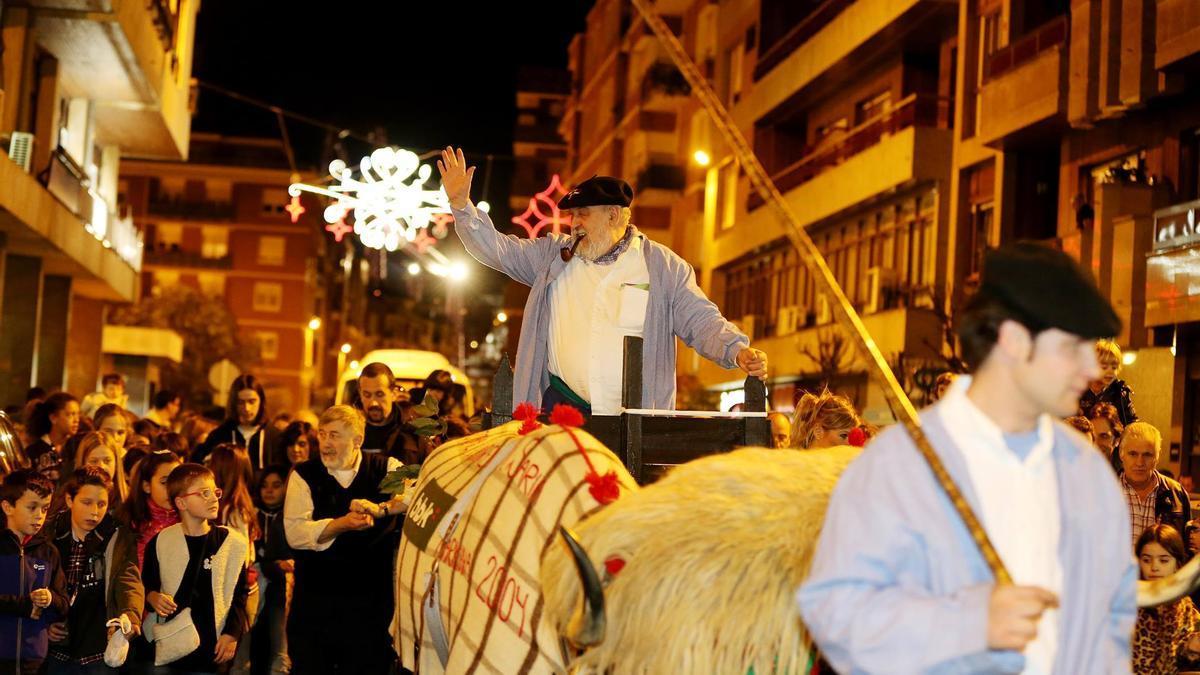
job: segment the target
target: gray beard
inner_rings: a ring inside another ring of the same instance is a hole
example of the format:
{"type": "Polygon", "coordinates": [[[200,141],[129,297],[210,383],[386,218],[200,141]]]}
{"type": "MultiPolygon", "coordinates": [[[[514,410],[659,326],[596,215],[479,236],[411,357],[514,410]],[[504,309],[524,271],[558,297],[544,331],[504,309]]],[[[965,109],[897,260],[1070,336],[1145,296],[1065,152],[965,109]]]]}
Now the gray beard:
{"type": "Polygon", "coordinates": [[[604,233],[594,236],[590,234],[584,238],[579,247],[578,252],[582,257],[588,260],[594,260],[608,252],[620,240],[620,236],[614,232],[613,228],[606,228],[604,233]]]}

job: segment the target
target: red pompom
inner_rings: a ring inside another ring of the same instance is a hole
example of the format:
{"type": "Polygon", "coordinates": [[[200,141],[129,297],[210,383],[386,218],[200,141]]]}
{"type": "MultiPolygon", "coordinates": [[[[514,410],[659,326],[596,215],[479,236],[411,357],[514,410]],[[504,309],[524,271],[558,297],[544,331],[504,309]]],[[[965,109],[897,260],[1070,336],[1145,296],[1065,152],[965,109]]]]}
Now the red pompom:
{"type": "Polygon", "coordinates": [[[607,558],[604,562],[604,565],[607,573],[610,577],[618,574],[623,569],[626,564],[625,560],[616,556],[607,558]]]}
{"type": "Polygon", "coordinates": [[[859,447],[864,447],[866,440],[866,434],[860,427],[856,427],[850,431],[848,435],[847,441],[850,446],[859,447]]]}
{"type": "Polygon", "coordinates": [[[518,435],[526,435],[541,428],[542,426],[534,417],[523,421],[522,425],[518,431],[518,435]]]}
{"type": "Polygon", "coordinates": [[[521,421],[536,419],[540,411],[531,402],[523,402],[516,407],[513,414],[513,419],[521,421]]]}
{"type": "Polygon", "coordinates": [[[617,475],[615,471],[611,471],[601,477],[591,470],[584,478],[589,484],[589,492],[594,499],[600,504],[605,505],[614,501],[620,496],[620,488],[617,475]]]}
{"type": "Polygon", "coordinates": [[[550,423],[568,427],[579,427],[583,425],[584,419],[579,410],[572,406],[565,404],[556,404],[553,409],[550,415],[550,423]]]}

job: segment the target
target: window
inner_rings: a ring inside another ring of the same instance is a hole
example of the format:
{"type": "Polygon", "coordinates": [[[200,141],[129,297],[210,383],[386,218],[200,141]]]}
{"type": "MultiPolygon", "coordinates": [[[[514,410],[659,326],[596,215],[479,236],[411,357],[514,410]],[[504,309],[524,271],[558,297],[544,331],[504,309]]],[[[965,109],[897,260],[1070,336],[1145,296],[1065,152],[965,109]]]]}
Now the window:
{"type": "Polygon", "coordinates": [[[207,200],[216,202],[229,203],[232,199],[232,181],[228,180],[210,179],[205,182],[205,195],[207,200]]]}
{"type": "Polygon", "coordinates": [[[253,307],[254,311],[265,312],[280,312],[282,305],[282,284],[269,282],[255,282],[253,289],[253,307]]]}
{"type": "Polygon", "coordinates": [[[211,272],[198,272],[197,277],[200,290],[202,294],[214,296],[223,297],[225,290],[225,278],[223,274],[211,272]]]}
{"type": "Polygon", "coordinates": [[[210,259],[219,259],[228,256],[228,229],[223,227],[209,226],[205,226],[201,228],[202,238],[202,243],[201,254],[203,258],[210,259]]]}
{"type": "Polygon", "coordinates": [[[155,270],[152,277],[151,292],[151,296],[159,296],[165,289],[179,284],[180,276],[180,272],[173,270],[155,270]]]}
{"type": "Polygon", "coordinates": [[[262,265],[279,266],[283,266],[285,259],[285,238],[281,236],[260,236],[259,241],[257,259],[258,264],[262,265]]]}
{"type": "Polygon", "coordinates": [[[518,115],[517,122],[518,126],[530,127],[536,125],[536,117],[534,113],[528,112],[523,112],[518,115]]]}
{"type": "Polygon", "coordinates": [[[83,98],[63,99],[61,106],[60,123],[58,142],[59,147],[79,166],[84,166],[90,159],[88,151],[90,140],[90,122],[91,118],[90,101],[83,98]]]}
{"type": "Polygon", "coordinates": [[[160,224],[155,226],[155,240],[156,246],[160,249],[178,248],[182,242],[182,226],[177,224],[160,224]]]}
{"type": "Polygon", "coordinates": [[[263,189],[262,194],[261,213],[265,216],[275,216],[279,215],[288,216],[285,208],[290,202],[291,199],[286,190],[280,189],[263,189]]]}
{"type": "Polygon", "coordinates": [[[271,331],[257,331],[254,335],[259,348],[260,357],[265,360],[276,360],[279,355],[279,336],[277,332],[271,331]]]}

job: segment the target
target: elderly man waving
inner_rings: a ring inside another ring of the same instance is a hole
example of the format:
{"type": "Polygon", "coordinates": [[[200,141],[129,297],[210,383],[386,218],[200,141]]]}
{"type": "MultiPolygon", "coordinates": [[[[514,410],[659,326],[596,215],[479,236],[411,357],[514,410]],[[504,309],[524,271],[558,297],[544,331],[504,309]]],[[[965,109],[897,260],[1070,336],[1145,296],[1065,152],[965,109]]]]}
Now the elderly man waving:
{"type": "Polygon", "coordinates": [[[535,402],[547,411],[556,403],[570,403],[586,414],[618,414],[621,410],[624,336],[643,337],[643,406],[673,410],[675,402],[676,335],[705,357],[726,368],[737,368],[765,380],[767,373],[767,354],[749,347],[749,339],[725,318],[697,285],[692,267],[668,248],[646,238],[629,222],[633,189],[621,179],[599,176],[587,179],[560,200],[558,206],[572,215],[575,238],[555,235],[530,240],[498,233],[488,215],[476,209],[468,198],[475,167],[468,167],[461,149],[446,148],[438,165],[461,241],[477,260],[532,288],[525,309],[514,376],[514,400],[535,402]]]}

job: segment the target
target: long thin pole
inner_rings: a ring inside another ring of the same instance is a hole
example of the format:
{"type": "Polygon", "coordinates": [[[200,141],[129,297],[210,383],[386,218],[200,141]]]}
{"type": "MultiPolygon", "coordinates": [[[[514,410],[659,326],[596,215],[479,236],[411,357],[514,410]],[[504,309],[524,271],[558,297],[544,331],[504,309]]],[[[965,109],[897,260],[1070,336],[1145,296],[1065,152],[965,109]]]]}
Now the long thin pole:
{"type": "Polygon", "coordinates": [[[819,291],[828,297],[837,323],[847,332],[871,365],[870,372],[880,386],[893,413],[904,426],[968,529],[999,585],[1012,584],[1011,577],[975,514],[923,433],[916,410],[898,382],[886,360],[834,276],[820,252],[756,156],[725,107],[675,36],[646,0],[630,0],[686,79],[718,129],[734,152],[753,186],[784,224],[786,233],[817,283],[819,291]]]}

